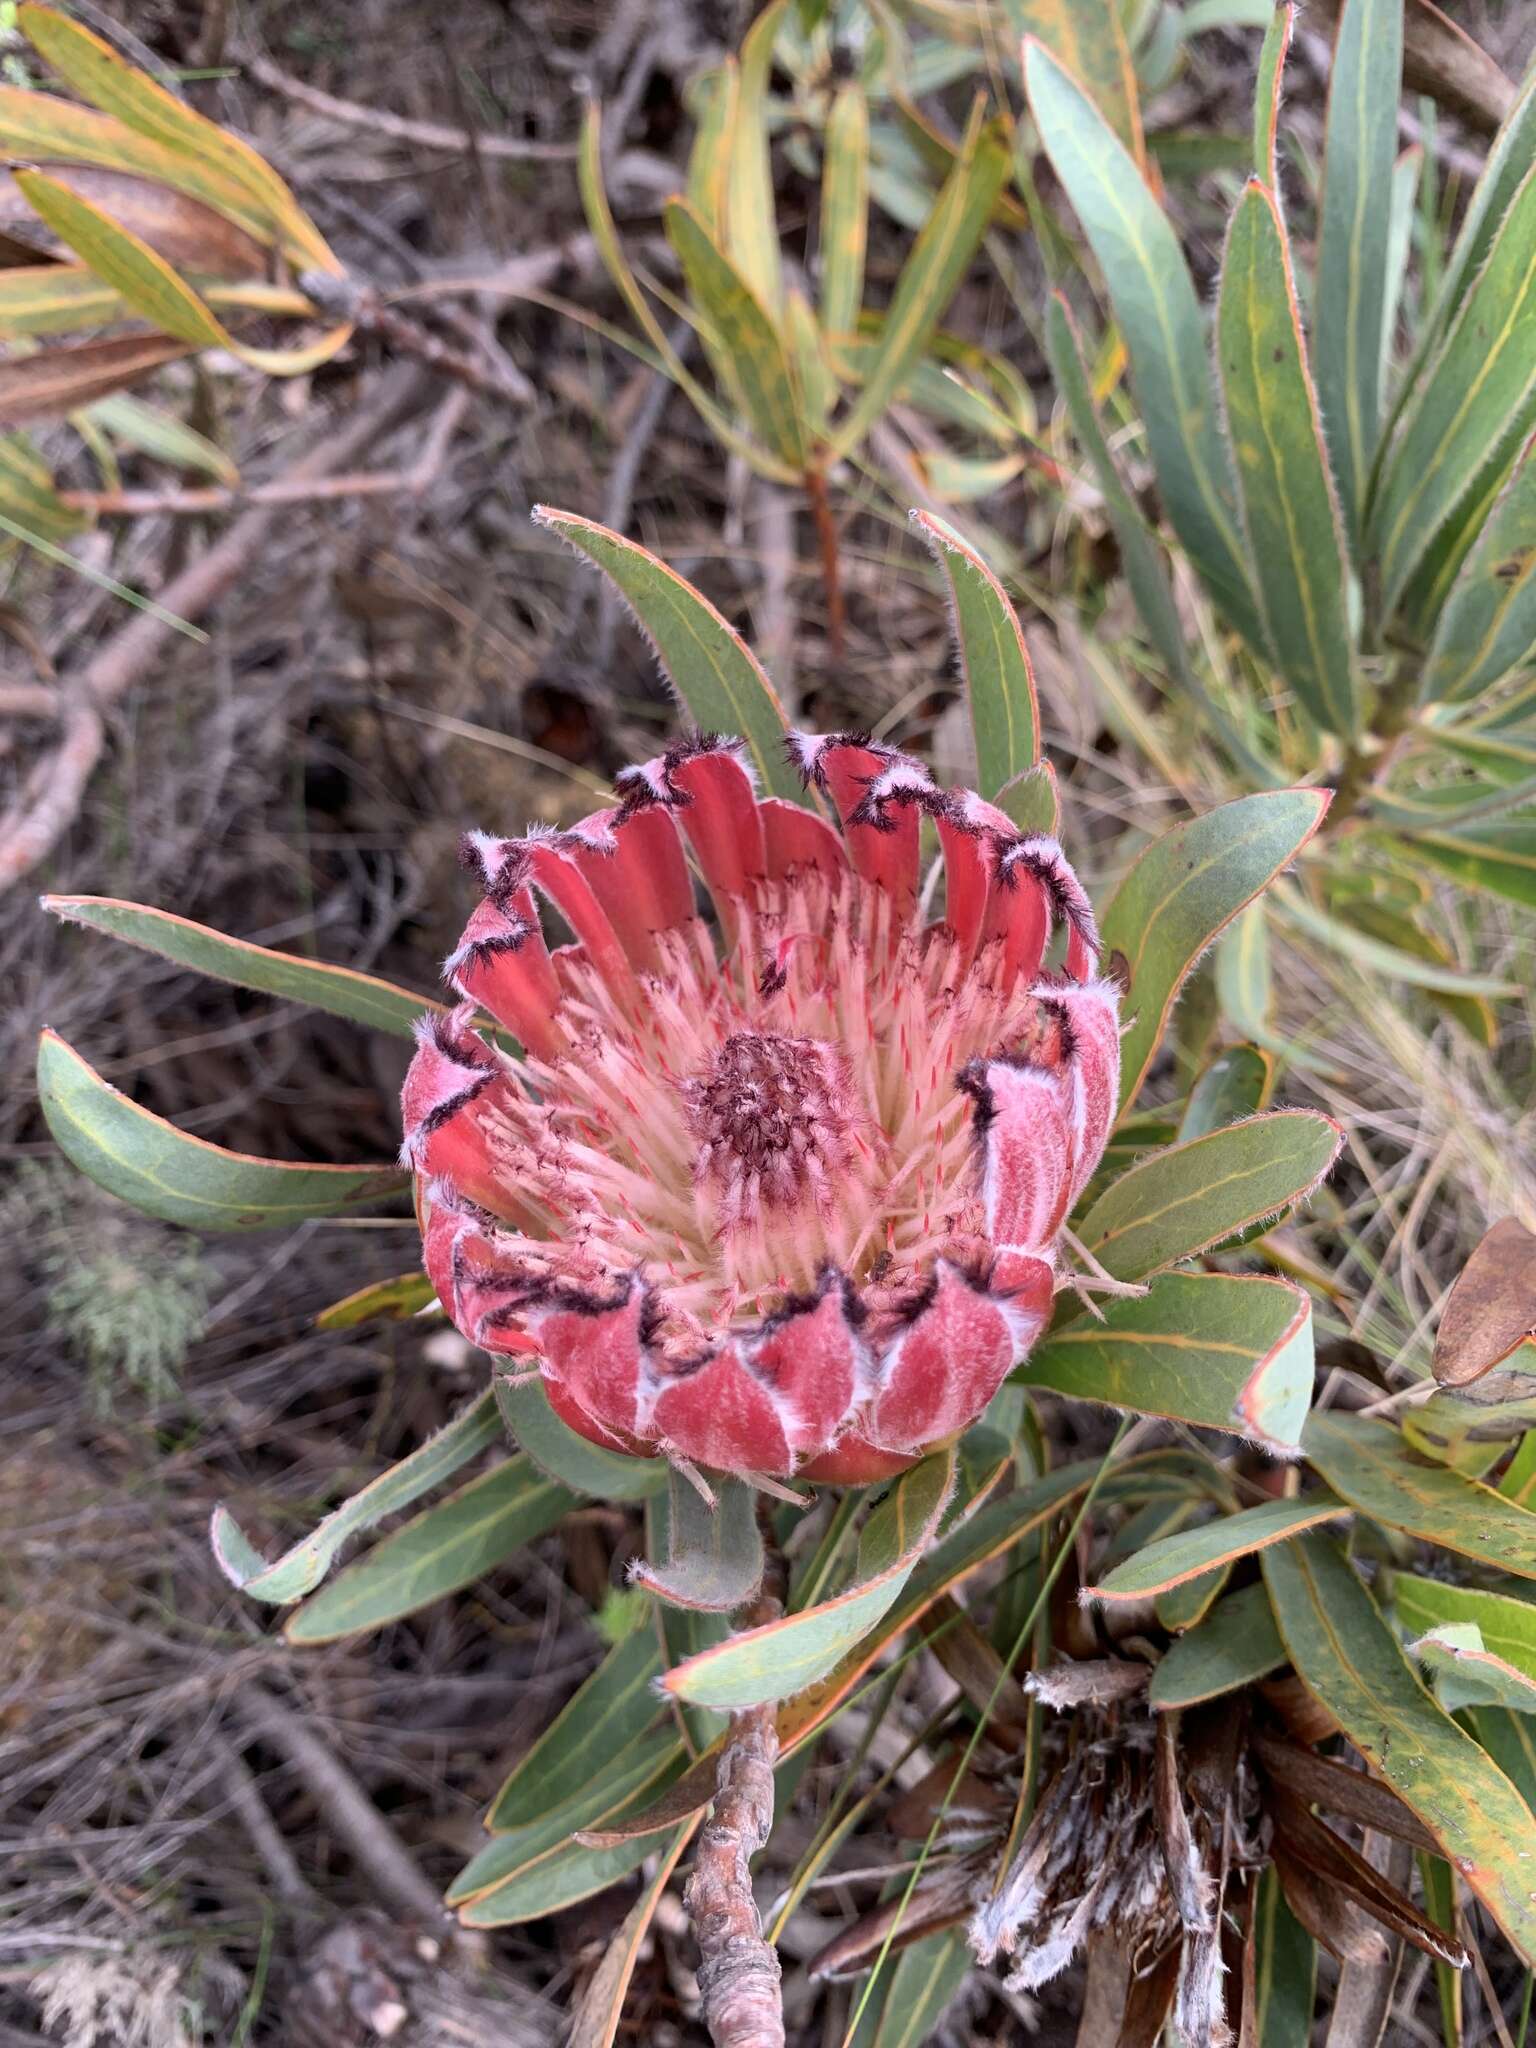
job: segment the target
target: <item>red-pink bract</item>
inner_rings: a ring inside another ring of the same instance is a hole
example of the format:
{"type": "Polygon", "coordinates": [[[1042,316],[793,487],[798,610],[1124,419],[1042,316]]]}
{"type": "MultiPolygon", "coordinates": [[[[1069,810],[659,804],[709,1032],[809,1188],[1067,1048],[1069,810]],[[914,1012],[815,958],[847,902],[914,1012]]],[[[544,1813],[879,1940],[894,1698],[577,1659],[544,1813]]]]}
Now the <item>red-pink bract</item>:
{"type": "Polygon", "coordinates": [[[404,1091],[405,1160],[417,1175],[427,1270],[457,1328],[487,1351],[527,1354],[531,1343],[554,1410],[592,1442],[735,1473],[861,1484],[899,1471],[976,1419],[1049,1320],[1061,1226],[1103,1154],[1118,1088],[1118,987],[1097,975],[1093,913],[1056,841],[1024,833],[972,792],[939,790],[921,764],[861,735],[793,736],[794,754],[829,815],[757,795],[735,744],[699,736],[619,778],[622,802],[567,831],[464,842],[485,893],[446,969],[462,1006],[426,1021],[404,1091]],[[943,860],[946,917],[928,919],[918,863],[923,816],[934,820],[943,860]],[[482,1013],[518,1039],[526,1056],[513,1061],[475,1024],[482,1013]],[[538,899],[557,910],[576,942],[548,948],[538,899]],[[1043,970],[1053,931],[1065,931],[1063,971],[1043,970]],[[712,899],[713,919],[697,913],[694,871],[712,899]]]}

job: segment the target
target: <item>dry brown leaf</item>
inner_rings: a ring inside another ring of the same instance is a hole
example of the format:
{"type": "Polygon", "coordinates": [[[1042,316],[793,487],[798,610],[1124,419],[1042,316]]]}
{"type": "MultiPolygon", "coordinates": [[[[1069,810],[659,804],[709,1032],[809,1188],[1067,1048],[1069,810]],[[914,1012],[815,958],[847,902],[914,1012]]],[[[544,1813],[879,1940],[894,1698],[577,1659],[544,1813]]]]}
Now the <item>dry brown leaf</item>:
{"type": "Polygon", "coordinates": [[[1454,1285],[1442,1313],[1433,1356],[1434,1377],[1443,1385],[1461,1386],[1482,1376],[1504,1361],[1524,1342],[1536,1336],[1536,1236],[1514,1218],[1506,1218],[1490,1229],[1473,1252],[1454,1285]]]}
{"type": "MultiPolygon", "coordinates": [[[[258,242],[210,207],[189,196],[133,174],[91,166],[40,161],[26,167],[42,171],[137,236],[176,269],[225,280],[264,277],[268,257],[258,242]]],[[[63,246],[38,217],[13,182],[0,182],[0,234],[49,255],[59,255],[63,246]]]]}
{"type": "Polygon", "coordinates": [[[65,344],[41,350],[32,355],[0,362],[0,427],[8,429],[59,416],[136,383],[156,368],[192,353],[188,345],[161,334],[152,333],[65,344]]]}

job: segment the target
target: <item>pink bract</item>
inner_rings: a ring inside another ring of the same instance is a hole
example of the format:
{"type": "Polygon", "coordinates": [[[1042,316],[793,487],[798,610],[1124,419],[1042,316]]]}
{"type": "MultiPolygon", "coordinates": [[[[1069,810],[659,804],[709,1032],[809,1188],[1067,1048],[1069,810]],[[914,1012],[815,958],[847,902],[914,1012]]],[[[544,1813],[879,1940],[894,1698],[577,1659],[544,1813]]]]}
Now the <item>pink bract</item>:
{"type": "Polygon", "coordinates": [[[756,792],[735,743],[699,736],[620,777],[621,802],[569,830],[464,842],[485,893],[446,969],[461,1006],[424,1021],[403,1094],[404,1159],[417,1176],[427,1269],[463,1335],[490,1352],[535,1354],[553,1408],[592,1442],[739,1474],[864,1483],[903,1469],[976,1419],[1049,1321],[1063,1221],[1100,1160],[1117,1101],[1119,989],[1093,972],[1098,947],[1089,903],[1055,840],[1025,833],[971,791],[940,791],[920,763],[859,735],[791,736],[795,757],[831,817],[756,792]],[[945,917],[926,919],[918,858],[925,813],[942,847],[945,917]],[[537,897],[556,907],[576,942],[550,950],[541,931],[537,897]],[[482,1012],[518,1039],[526,1056],[515,1062],[475,1025],[482,1012]],[[1054,929],[1065,929],[1064,971],[1042,970],[1054,929]],[[689,856],[713,901],[714,919],[698,914],[689,856]]]}

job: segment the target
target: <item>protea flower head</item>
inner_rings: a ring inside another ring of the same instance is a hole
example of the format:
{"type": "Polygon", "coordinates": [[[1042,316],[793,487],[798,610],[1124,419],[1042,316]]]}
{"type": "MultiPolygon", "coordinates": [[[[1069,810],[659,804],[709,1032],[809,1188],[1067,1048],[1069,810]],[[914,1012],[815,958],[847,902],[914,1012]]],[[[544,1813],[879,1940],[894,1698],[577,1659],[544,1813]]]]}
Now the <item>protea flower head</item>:
{"type": "Polygon", "coordinates": [[[461,1006],[424,1022],[404,1091],[404,1158],[416,1174],[427,1267],[443,1305],[468,1339],[491,1352],[534,1354],[553,1408],[576,1432],[607,1447],[742,1474],[864,1483],[901,1470],[977,1418],[1049,1319],[1062,1222],[1100,1160],[1118,1094],[1118,986],[1096,975],[1097,936],[1086,896],[1054,839],[1020,833],[1002,811],[970,792],[939,790],[921,763],[859,735],[791,736],[789,744],[824,812],[756,794],[736,743],[698,735],[619,777],[620,802],[566,831],[465,839],[464,857],[485,890],[446,969],[461,1006]],[[920,873],[920,821],[927,815],[943,850],[944,918],[929,918],[920,873]],[[550,950],[536,899],[557,909],[576,941],[550,950]],[[521,1043],[523,1059],[507,1056],[476,1019],[482,1012],[521,1043]],[[1056,929],[1065,932],[1063,971],[1043,968],[1056,929]],[[691,864],[713,900],[713,920],[698,913],[691,864]]]}

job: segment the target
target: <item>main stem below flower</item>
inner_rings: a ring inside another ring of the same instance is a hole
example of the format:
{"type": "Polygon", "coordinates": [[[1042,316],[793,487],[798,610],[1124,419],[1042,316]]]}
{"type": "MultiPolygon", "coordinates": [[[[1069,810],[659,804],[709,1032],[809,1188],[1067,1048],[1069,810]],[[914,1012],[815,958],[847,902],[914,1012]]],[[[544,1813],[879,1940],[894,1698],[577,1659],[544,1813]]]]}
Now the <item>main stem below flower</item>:
{"type": "MultiPolygon", "coordinates": [[[[779,1956],[764,1936],[752,1888],[750,1859],[770,1838],[774,1814],[774,1768],[779,1754],[774,1704],[766,1703],[738,1711],[732,1718],[718,1766],[716,1794],[684,1896],[700,1951],[698,1976],[703,2002],[703,2015],[715,2048],[785,2048],[779,1956]]],[[[762,1591],[742,1620],[745,1627],[762,1627],[782,1616],[785,1578],[765,1497],[758,1502],[766,1555],[762,1591]]]]}

